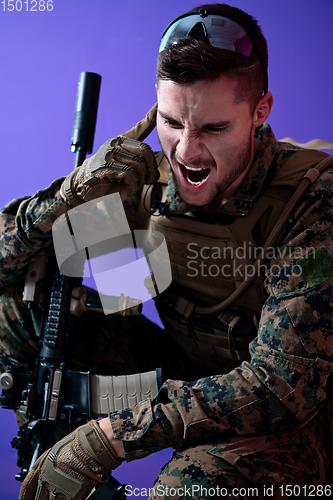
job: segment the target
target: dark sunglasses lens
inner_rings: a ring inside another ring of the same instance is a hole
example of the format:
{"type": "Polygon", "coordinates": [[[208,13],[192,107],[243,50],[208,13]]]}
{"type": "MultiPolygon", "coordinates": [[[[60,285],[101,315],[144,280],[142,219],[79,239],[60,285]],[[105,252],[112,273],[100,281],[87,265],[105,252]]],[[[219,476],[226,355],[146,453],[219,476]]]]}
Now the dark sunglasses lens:
{"type": "Polygon", "coordinates": [[[252,41],[250,39],[247,34],[235,41],[235,51],[240,54],[245,55],[243,56],[249,57],[251,53],[253,45],[252,41]]]}
{"type": "Polygon", "coordinates": [[[162,37],[160,45],[159,52],[163,51],[168,43],[175,43],[177,39],[192,36],[196,38],[205,38],[212,46],[229,50],[239,53],[247,57],[251,54],[253,44],[245,31],[239,24],[232,20],[218,15],[211,14],[204,18],[197,14],[193,14],[181,18],[172,23],[166,30],[162,37]],[[205,37],[201,36],[201,32],[205,33],[205,37]],[[199,25],[201,29],[198,30],[199,25]]]}

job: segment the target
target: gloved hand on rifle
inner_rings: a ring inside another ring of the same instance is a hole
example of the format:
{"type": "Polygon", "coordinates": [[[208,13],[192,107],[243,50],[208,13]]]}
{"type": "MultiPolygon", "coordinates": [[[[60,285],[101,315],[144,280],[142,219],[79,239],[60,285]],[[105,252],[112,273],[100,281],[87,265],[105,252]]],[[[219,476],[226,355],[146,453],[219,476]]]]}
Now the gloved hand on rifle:
{"type": "Polygon", "coordinates": [[[93,420],[77,429],[48,450],[38,459],[30,470],[22,485],[20,493],[19,500],[50,500],[54,499],[71,500],[85,500],[93,488],[97,488],[109,480],[111,474],[110,471],[118,467],[122,461],[118,456],[109,442],[106,435],[102,430],[97,422],[93,420]]]}
{"type": "Polygon", "coordinates": [[[158,181],[159,175],[154,154],[150,147],[141,141],[148,135],[155,126],[157,104],[148,113],[146,117],[132,129],[124,134],[108,141],[98,150],[96,154],[85,161],[82,166],[74,170],[64,181],[61,187],[62,198],[73,207],[105,195],[126,190],[127,194],[131,195],[138,191],[145,184],[150,184],[158,181]]]}

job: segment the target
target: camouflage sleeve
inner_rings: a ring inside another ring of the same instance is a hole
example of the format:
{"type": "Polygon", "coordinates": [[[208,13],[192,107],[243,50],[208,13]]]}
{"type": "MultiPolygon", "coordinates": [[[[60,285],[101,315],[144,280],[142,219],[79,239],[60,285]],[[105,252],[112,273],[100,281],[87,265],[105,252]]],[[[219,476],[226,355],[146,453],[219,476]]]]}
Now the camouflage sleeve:
{"type": "Polygon", "coordinates": [[[24,275],[26,267],[36,253],[43,248],[47,247],[52,242],[52,224],[57,218],[68,210],[68,206],[61,197],[59,191],[63,178],[53,181],[53,183],[47,188],[39,191],[33,196],[20,198],[9,203],[5,207],[0,210],[0,226],[1,230],[0,241],[0,286],[16,281],[24,275]]]}
{"type": "Polygon", "coordinates": [[[332,226],[333,216],[332,171],[326,171],[321,177],[285,227],[282,237],[283,244],[276,252],[266,279],[266,286],[269,296],[263,308],[257,339],[250,344],[251,360],[228,374],[209,377],[191,383],[169,380],[164,384],[156,400],[151,404],[147,401],[123,411],[109,414],[115,436],[123,441],[127,460],[139,458],[159,449],[170,447],[177,449],[206,442],[213,442],[219,434],[219,440],[227,442],[233,439],[261,435],[285,429],[299,428],[311,420],[321,408],[326,398],[326,384],[333,367],[332,310],[333,265],[332,226]]]}
{"type": "MultiPolygon", "coordinates": [[[[24,197],[11,201],[0,210],[0,287],[19,280],[26,273],[26,267],[37,252],[51,244],[52,240],[52,225],[57,218],[72,208],[64,202],[60,194],[60,187],[65,177],[54,181],[48,188],[38,191],[34,195],[24,197]]],[[[131,228],[138,228],[138,213],[141,191],[130,197],[122,192],[122,199],[127,219],[131,228]]]]}

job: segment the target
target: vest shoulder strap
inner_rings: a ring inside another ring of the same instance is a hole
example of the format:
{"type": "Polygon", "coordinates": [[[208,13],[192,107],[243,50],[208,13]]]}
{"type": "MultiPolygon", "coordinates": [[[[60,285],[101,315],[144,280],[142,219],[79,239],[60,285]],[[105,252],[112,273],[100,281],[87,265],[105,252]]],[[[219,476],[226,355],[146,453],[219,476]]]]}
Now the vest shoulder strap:
{"type": "Polygon", "coordinates": [[[285,206],[292,196],[295,190],[299,185],[303,177],[310,169],[314,167],[322,160],[330,156],[325,153],[314,150],[302,150],[294,153],[282,166],[263,193],[255,202],[245,217],[238,217],[232,225],[232,229],[236,239],[240,245],[245,241],[262,245],[266,241],[268,236],[277,222],[285,206]],[[253,231],[256,226],[256,241],[253,241],[254,236],[253,231]]]}
{"type": "Polygon", "coordinates": [[[156,158],[156,161],[158,166],[158,170],[160,174],[160,176],[158,180],[158,183],[162,184],[167,185],[169,181],[169,167],[170,169],[169,163],[166,157],[163,152],[160,152],[156,158]]]}
{"type": "Polygon", "coordinates": [[[287,186],[297,188],[302,178],[305,173],[316,165],[330,155],[321,151],[313,150],[300,150],[293,154],[284,164],[273,179],[269,185],[269,188],[273,188],[279,186],[287,186]]]}

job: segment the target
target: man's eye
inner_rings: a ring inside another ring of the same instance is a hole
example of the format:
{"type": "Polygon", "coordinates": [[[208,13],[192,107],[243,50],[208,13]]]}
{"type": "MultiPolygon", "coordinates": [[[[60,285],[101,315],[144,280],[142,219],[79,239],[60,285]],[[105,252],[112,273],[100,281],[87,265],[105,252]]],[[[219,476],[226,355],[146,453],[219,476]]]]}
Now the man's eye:
{"type": "Polygon", "coordinates": [[[214,134],[220,134],[226,132],[226,127],[207,127],[203,130],[206,132],[214,134]]]}
{"type": "Polygon", "coordinates": [[[175,128],[182,128],[182,125],[180,123],[172,121],[173,120],[164,119],[164,124],[170,127],[175,128]]]}

